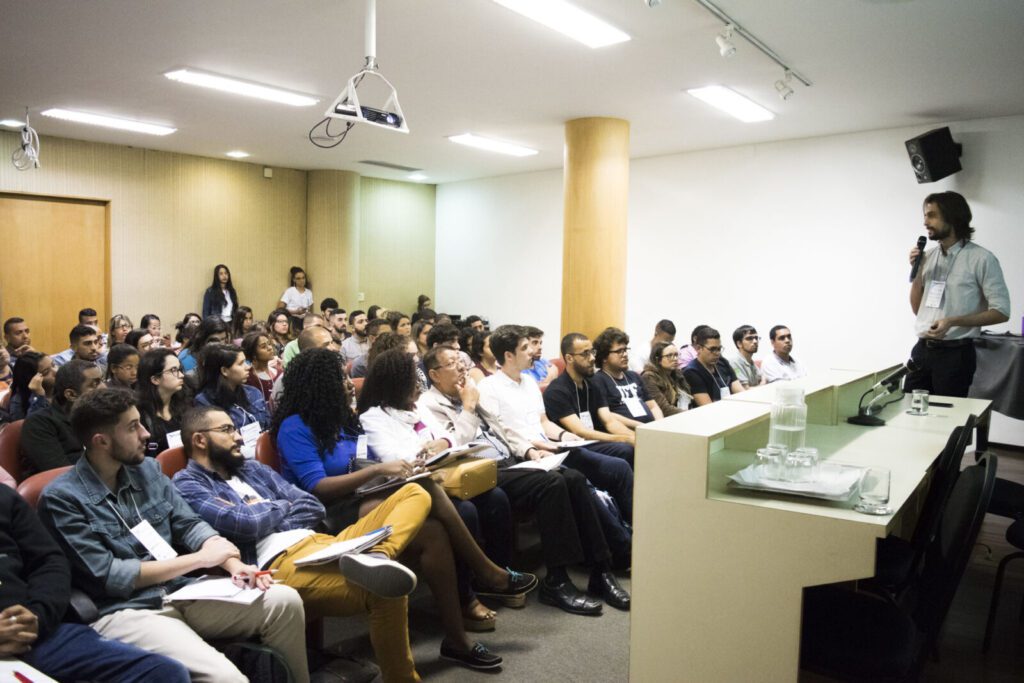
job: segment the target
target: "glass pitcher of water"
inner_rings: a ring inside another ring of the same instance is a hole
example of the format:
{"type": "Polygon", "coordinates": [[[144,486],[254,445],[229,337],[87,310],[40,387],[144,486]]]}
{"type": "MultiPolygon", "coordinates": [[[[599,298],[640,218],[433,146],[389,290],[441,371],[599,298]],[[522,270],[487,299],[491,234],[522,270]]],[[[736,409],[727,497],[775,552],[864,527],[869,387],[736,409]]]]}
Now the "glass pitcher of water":
{"type": "Polygon", "coordinates": [[[770,421],[769,446],[779,448],[786,454],[805,446],[807,408],[804,398],[804,392],[803,388],[780,382],[776,387],[775,399],[772,405],[770,421]]]}

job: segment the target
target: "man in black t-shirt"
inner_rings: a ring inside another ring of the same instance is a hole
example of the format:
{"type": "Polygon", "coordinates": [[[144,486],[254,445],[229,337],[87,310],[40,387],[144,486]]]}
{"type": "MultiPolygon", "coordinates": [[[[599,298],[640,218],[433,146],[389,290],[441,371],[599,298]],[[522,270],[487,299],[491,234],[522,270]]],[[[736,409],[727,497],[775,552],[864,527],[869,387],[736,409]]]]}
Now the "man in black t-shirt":
{"type": "Polygon", "coordinates": [[[657,404],[649,395],[639,374],[628,370],[629,338],[625,331],[609,326],[594,340],[594,348],[596,352],[596,364],[600,369],[593,378],[594,386],[601,391],[614,418],[629,429],[635,430],[637,426],[662,418],[663,414],[657,404]]]}
{"type": "Polygon", "coordinates": [[[684,375],[691,388],[696,405],[700,406],[721,400],[722,396],[744,391],[745,389],[728,362],[722,358],[722,345],[719,332],[711,327],[698,332],[695,342],[698,356],[685,367],[684,375]]]}
{"type": "Polygon", "coordinates": [[[594,440],[601,442],[590,446],[590,450],[622,458],[632,463],[634,436],[633,431],[624,426],[610,411],[603,392],[594,383],[594,354],[591,342],[584,334],[570,333],[562,339],[560,350],[567,370],[552,381],[544,393],[545,412],[550,420],[583,439],[594,440]]]}

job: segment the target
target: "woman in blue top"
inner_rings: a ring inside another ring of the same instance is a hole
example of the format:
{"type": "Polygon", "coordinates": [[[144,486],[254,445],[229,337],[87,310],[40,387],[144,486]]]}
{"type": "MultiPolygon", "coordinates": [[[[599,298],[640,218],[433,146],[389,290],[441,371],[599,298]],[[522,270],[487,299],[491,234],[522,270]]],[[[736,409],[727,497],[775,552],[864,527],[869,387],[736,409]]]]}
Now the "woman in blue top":
{"type": "MultiPolygon", "coordinates": [[[[230,331],[226,323],[217,316],[210,316],[202,320],[192,336],[189,345],[178,353],[178,358],[187,377],[194,379],[194,374],[198,367],[203,349],[207,344],[219,343],[224,344],[230,342],[230,331]]],[[[194,389],[196,384],[192,383],[194,389]]]]}
{"type": "MultiPolygon", "coordinates": [[[[282,462],[282,474],[301,488],[315,494],[327,507],[351,501],[357,488],[379,475],[411,475],[416,469],[416,463],[400,460],[356,469],[355,462],[361,435],[358,418],[353,409],[353,390],[345,375],[342,357],[327,349],[309,349],[301,353],[290,362],[283,381],[283,392],[271,428],[282,462]]],[[[444,492],[429,479],[417,480],[431,495],[433,509],[421,530],[398,560],[418,568],[434,594],[445,633],[440,656],[473,668],[484,669],[498,667],[502,658],[490,653],[482,644],[471,642],[466,635],[459,602],[454,561],[456,557],[465,563],[475,575],[482,593],[513,599],[523,595],[535,586],[536,578],[532,575],[501,569],[486,557],[464,525],[444,492]]],[[[382,498],[367,497],[358,502],[358,516],[364,515],[381,502],[382,498]]]]}
{"type": "Polygon", "coordinates": [[[206,347],[202,357],[202,388],[194,401],[200,405],[213,405],[221,408],[227,412],[235,426],[241,431],[246,425],[258,423],[262,432],[270,427],[270,417],[261,391],[246,384],[249,368],[243,352],[232,344],[214,344],[206,347]]]}

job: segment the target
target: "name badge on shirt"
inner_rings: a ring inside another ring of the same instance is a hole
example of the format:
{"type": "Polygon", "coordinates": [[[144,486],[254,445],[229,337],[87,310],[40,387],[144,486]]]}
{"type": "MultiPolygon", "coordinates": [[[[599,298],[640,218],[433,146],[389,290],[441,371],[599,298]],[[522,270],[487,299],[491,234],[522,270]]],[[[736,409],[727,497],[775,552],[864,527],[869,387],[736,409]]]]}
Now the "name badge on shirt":
{"type": "Polygon", "coordinates": [[[159,561],[172,559],[178,556],[177,552],[166,542],[152,526],[149,521],[144,519],[137,525],[129,529],[130,533],[142,544],[154,559],[159,561]]]}
{"type": "Polygon", "coordinates": [[[646,417],[647,412],[643,403],[639,398],[635,396],[625,397],[622,399],[624,404],[629,411],[632,417],[646,417]]]}
{"type": "Polygon", "coordinates": [[[181,431],[177,430],[166,434],[167,445],[169,449],[183,446],[181,431]]]}
{"type": "Polygon", "coordinates": [[[356,457],[360,459],[368,459],[368,439],[366,434],[358,435],[356,449],[356,457]]]}
{"type": "Polygon", "coordinates": [[[930,281],[927,295],[925,303],[925,307],[930,308],[940,308],[941,306],[943,296],[946,285],[945,281],[932,280],[930,281]]]}
{"type": "Polygon", "coordinates": [[[725,386],[723,387],[719,387],[720,391],[721,398],[724,398],[732,394],[729,386],[725,386]]]}
{"type": "Polygon", "coordinates": [[[584,427],[589,430],[594,430],[594,425],[592,417],[589,412],[584,412],[578,415],[578,416],[584,427]]]}
{"type": "Polygon", "coordinates": [[[251,459],[255,457],[256,444],[261,433],[261,429],[258,422],[254,422],[243,426],[240,431],[243,439],[243,445],[242,450],[243,454],[247,459],[251,459]]]}

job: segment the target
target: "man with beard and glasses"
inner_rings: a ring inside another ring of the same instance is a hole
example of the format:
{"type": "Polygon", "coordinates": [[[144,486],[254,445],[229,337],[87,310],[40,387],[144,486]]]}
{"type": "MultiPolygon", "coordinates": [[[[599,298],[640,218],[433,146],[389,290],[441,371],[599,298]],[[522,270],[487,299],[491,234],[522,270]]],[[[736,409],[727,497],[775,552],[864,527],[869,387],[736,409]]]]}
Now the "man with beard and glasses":
{"type": "MultiPolygon", "coordinates": [[[[967,397],[977,363],[973,339],[981,334],[981,327],[1007,322],[1010,311],[1010,299],[998,259],[992,253],[973,242],[972,211],[964,198],[954,191],[929,194],[924,201],[924,225],[931,240],[940,246],[925,253],[916,277],[911,283],[910,304],[916,316],[915,329],[918,339],[910,355],[920,368],[907,375],[904,390],[923,389],[939,395],[967,397]]],[[[916,247],[909,253],[912,265],[920,252],[916,247]]]]}
{"type": "Polygon", "coordinates": [[[183,419],[182,438],[189,464],[174,476],[174,484],[188,503],[215,529],[239,547],[243,561],[254,563],[262,570],[272,571],[276,580],[297,590],[304,600],[308,617],[368,614],[371,638],[385,681],[416,681],[417,677],[409,644],[407,622],[407,595],[416,586],[416,574],[394,560],[419,531],[431,508],[430,494],[415,484],[404,486],[363,517],[336,536],[313,532],[325,518],[325,508],[315,496],[294,486],[269,467],[241,455],[242,439],[226,412],[212,406],[191,410],[183,419]],[[332,562],[302,567],[294,563],[339,542],[387,526],[392,527],[392,534],[364,554],[347,554],[332,562]]]}
{"type": "Polygon", "coordinates": [[[296,682],[306,683],[310,680],[305,645],[304,612],[300,595],[289,586],[273,585],[269,575],[258,575],[258,567],[241,562],[239,549],[200,518],[180,496],[155,460],[144,456],[147,432],[141,423],[134,396],[122,388],[101,388],[77,400],[70,421],[80,441],[85,445],[85,453],[71,469],[54,480],[41,495],[40,516],[71,562],[73,584],[92,598],[100,616],[90,626],[102,636],[179,660],[187,667],[194,681],[247,681],[246,677],[221,653],[206,642],[206,638],[247,638],[258,635],[264,644],[279,651],[296,682]],[[166,596],[196,580],[187,574],[216,566],[226,571],[238,587],[258,587],[263,593],[251,604],[204,600],[165,603],[166,596]]]}

